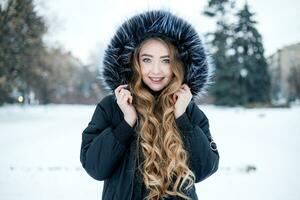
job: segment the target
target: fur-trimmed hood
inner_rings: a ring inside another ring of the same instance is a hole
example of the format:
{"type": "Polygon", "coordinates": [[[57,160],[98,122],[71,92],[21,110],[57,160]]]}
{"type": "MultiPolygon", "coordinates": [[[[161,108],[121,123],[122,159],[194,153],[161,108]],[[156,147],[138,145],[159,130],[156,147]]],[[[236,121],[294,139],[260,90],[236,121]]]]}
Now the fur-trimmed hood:
{"type": "Polygon", "coordinates": [[[172,42],[177,48],[185,68],[185,75],[184,82],[189,86],[194,97],[199,97],[206,93],[208,87],[212,82],[213,66],[200,38],[195,29],[186,21],[168,11],[162,10],[152,10],[136,15],[124,22],[117,30],[115,34],[106,48],[102,65],[100,69],[100,82],[103,89],[110,93],[114,93],[115,88],[122,84],[127,84],[132,72],[130,65],[130,57],[136,47],[145,39],[152,36],[157,36],[165,38],[172,42]]]}

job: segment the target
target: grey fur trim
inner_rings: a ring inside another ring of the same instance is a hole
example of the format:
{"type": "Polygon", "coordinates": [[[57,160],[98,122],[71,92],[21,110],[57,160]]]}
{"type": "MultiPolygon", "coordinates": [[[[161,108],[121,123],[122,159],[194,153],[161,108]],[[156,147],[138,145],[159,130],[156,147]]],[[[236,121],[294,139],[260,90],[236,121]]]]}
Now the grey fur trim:
{"type": "Polygon", "coordinates": [[[115,88],[122,84],[127,84],[132,72],[130,65],[130,57],[136,47],[145,39],[152,36],[159,36],[167,39],[173,43],[178,49],[181,58],[185,66],[185,75],[184,82],[189,86],[194,97],[200,97],[207,93],[209,86],[213,83],[212,80],[214,72],[214,66],[211,58],[207,52],[199,36],[194,28],[186,21],[168,11],[162,10],[153,10],[138,14],[127,20],[119,27],[107,47],[104,54],[103,65],[100,69],[100,73],[99,77],[102,88],[110,93],[114,93],[115,88]]]}

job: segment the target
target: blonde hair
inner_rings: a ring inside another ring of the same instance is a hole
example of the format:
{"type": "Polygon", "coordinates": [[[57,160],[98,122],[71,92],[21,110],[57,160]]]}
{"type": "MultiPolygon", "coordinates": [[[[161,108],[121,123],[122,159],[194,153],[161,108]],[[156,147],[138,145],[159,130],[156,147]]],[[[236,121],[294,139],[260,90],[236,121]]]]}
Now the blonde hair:
{"type": "Polygon", "coordinates": [[[157,199],[170,195],[179,196],[185,199],[191,199],[182,192],[182,187],[184,183],[188,183],[185,189],[190,188],[194,183],[195,177],[194,173],[190,170],[187,164],[189,154],[183,147],[183,142],[180,133],[180,131],[176,125],[172,97],[175,92],[180,88],[184,78],[184,68],[183,64],[179,58],[177,50],[169,41],[156,37],[152,37],[143,41],[135,50],[131,58],[133,73],[128,85],[133,97],[133,104],[138,114],[138,124],[137,128],[139,145],[141,146],[144,160],[138,168],[143,176],[143,181],[146,187],[149,191],[149,195],[144,198],[148,200],[157,199]],[[164,88],[156,99],[143,85],[139,63],[139,53],[142,46],[149,39],[154,39],[162,42],[167,45],[170,51],[170,63],[174,76],[167,86],[164,88]],[[141,171],[140,167],[144,168],[141,171]]]}

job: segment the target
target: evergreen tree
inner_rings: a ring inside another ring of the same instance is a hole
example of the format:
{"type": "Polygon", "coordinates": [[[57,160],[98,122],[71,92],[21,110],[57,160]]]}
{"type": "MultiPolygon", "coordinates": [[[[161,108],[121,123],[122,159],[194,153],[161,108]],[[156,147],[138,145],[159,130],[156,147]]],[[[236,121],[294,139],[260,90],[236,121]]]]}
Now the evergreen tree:
{"type": "Polygon", "coordinates": [[[7,57],[6,50],[7,52],[4,40],[5,28],[5,22],[7,17],[6,10],[3,9],[3,3],[0,2],[0,95],[0,105],[1,105],[5,102],[12,102],[13,100],[9,95],[12,89],[11,88],[11,84],[8,84],[8,77],[9,71],[7,66],[6,68],[6,60],[7,62],[6,55],[7,57]]]}
{"type": "Polygon", "coordinates": [[[234,34],[235,38],[232,47],[234,50],[234,55],[238,61],[234,67],[239,70],[239,74],[238,79],[240,87],[240,94],[243,99],[242,104],[263,103],[270,103],[270,77],[267,70],[267,64],[266,60],[264,56],[264,50],[261,36],[255,27],[256,21],[253,20],[254,13],[250,13],[249,8],[247,2],[242,9],[237,13],[238,21],[234,29],[234,34]]]}
{"type": "Polygon", "coordinates": [[[234,38],[232,25],[229,21],[234,9],[235,5],[234,1],[228,0],[210,0],[207,7],[204,12],[205,15],[211,18],[216,20],[216,29],[214,32],[206,34],[206,36],[212,55],[216,69],[215,70],[215,76],[213,80],[214,83],[210,91],[210,92],[214,98],[214,103],[217,105],[228,105],[233,106],[240,103],[241,100],[239,84],[237,79],[238,77],[238,73],[237,69],[233,67],[237,61],[233,54],[232,45],[234,38]]]}
{"type": "Polygon", "coordinates": [[[38,16],[34,8],[33,0],[8,0],[4,6],[2,3],[0,10],[0,86],[1,96],[6,97],[0,99],[0,104],[8,101],[12,91],[17,91],[21,93],[26,100],[30,92],[34,90],[34,86],[40,85],[36,82],[44,70],[41,67],[41,52],[44,52],[44,48],[42,40],[42,37],[46,31],[46,26],[42,17],[38,16]]]}

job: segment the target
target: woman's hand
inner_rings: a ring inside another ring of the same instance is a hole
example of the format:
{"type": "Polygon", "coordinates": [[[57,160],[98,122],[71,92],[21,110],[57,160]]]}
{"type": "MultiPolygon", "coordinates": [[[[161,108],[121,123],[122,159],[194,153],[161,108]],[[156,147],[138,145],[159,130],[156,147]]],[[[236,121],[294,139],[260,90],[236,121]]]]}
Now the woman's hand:
{"type": "Polygon", "coordinates": [[[133,105],[132,104],[133,97],[131,95],[130,91],[126,89],[123,89],[128,85],[119,85],[115,90],[115,95],[117,99],[117,103],[122,111],[123,112],[125,121],[132,127],[133,127],[136,122],[137,118],[137,114],[135,109],[133,105]]]}
{"type": "Polygon", "coordinates": [[[184,113],[192,98],[192,94],[190,90],[190,89],[187,84],[183,84],[178,91],[173,94],[173,101],[175,105],[173,106],[175,107],[174,114],[176,119],[184,113]]]}

